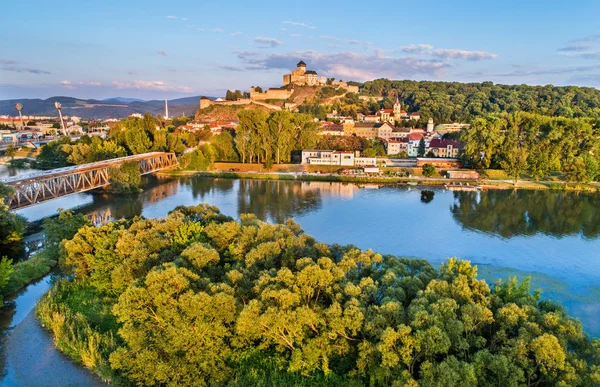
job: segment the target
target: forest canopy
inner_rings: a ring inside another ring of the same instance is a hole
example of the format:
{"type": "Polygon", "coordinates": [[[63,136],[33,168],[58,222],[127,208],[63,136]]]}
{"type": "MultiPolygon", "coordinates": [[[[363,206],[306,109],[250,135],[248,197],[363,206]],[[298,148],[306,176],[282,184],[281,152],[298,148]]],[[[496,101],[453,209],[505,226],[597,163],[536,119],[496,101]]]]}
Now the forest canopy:
{"type": "Polygon", "coordinates": [[[546,85],[546,86],[512,85],[493,84],[493,82],[473,83],[421,81],[377,79],[361,85],[362,94],[386,97],[391,105],[397,96],[406,111],[419,111],[422,117],[432,117],[436,123],[461,122],[469,122],[477,116],[492,113],[523,111],[551,116],[600,118],[600,90],[588,87],[546,85]]]}
{"type": "Polygon", "coordinates": [[[62,242],[60,264],[73,278],[60,280],[39,304],[37,312],[43,324],[52,330],[59,348],[115,384],[150,385],[303,385],[440,386],[551,385],[590,386],[600,382],[600,341],[588,339],[578,321],[569,317],[560,307],[530,292],[528,281],[500,281],[492,286],[477,278],[477,269],[467,261],[451,258],[436,271],[427,261],[379,254],[350,246],[326,245],[305,234],[297,223],[267,224],[250,215],[242,215],[239,222],[221,214],[217,208],[203,205],[194,207],[178,207],[165,218],[123,220],[98,227],[85,226],[69,241],[62,242]]]}

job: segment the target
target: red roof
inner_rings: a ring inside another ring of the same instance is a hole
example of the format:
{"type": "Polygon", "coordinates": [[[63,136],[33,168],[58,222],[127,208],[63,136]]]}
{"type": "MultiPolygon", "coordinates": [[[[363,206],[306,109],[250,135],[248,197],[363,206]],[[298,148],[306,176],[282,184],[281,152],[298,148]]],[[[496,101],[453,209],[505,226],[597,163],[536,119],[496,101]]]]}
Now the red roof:
{"type": "Polygon", "coordinates": [[[384,109],[383,111],[386,113],[393,113],[393,109],[384,109]]]}
{"type": "Polygon", "coordinates": [[[418,133],[410,133],[407,137],[410,141],[414,141],[419,140],[423,138],[422,134],[418,133]]]}
{"type": "Polygon", "coordinates": [[[420,113],[416,112],[412,112],[411,114],[410,112],[410,116],[420,116],[420,113]]]}

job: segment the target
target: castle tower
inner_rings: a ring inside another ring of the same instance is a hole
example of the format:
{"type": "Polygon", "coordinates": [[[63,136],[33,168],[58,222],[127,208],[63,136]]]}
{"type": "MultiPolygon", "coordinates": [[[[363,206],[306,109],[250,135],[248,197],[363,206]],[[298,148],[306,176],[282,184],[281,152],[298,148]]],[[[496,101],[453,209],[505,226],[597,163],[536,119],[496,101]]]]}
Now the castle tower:
{"type": "Polygon", "coordinates": [[[398,97],[397,96],[395,103],[393,107],[394,114],[394,118],[398,121],[402,120],[401,119],[401,104],[398,97]]]}
{"type": "Polygon", "coordinates": [[[303,75],[306,71],[306,63],[302,61],[300,61],[297,65],[298,76],[299,75],[303,75]]]}
{"type": "Polygon", "coordinates": [[[427,125],[427,133],[432,133],[434,129],[434,123],[433,118],[429,118],[427,125]]]}
{"type": "Polygon", "coordinates": [[[210,106],[212,102],[210,99],[204,96],[200,98],[200,109],[204,109],[210,106]]]}

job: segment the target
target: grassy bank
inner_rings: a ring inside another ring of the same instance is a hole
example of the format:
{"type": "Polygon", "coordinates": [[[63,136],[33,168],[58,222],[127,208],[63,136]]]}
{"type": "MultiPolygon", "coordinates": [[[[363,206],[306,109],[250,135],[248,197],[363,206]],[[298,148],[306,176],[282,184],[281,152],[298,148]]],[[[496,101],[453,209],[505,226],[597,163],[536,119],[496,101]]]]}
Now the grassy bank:
{"type": "Polygon", "coordinates": [[[337,175],[300,175],[273,173],[251,173],[229,172],[190,171],[170,171],[168,172],[160,172],[161,175],[166,176],[178,177],[187,176],[196,176],[213,177],[235,179],[249,179],[272,180],[303,181],[338,182],[344,182],[360,184],[388,184],[392,185],[405,184],[409,182],[417,182],[424,185],[443,185],[449,181],[441,179],[419,180],[394,177],[360,177],[337,175]]]}
{"type": "Polygon", "coordinates": [[[52,259],[46,252],[39,252],[26,261],[16,263],[13,267],[13,271],[7,284],[2,291],[5,294],[12,294],[20,291],[30,283],[48,274],[52,268],[56,266],[57,261],[52,259]]]}
{"type": "Polygon", "coordinates": [[[516,184],[504,180],[484,179],[478,181],[449,179],[440,177],[434,178],[408,178],[398,177],[368,176],[362,177],[322,174],[324,175],[302,174],[268,173],[200,171],[173,170],[175,171],[158,172],[160,175],[173,177],[192,176],[199,176],[219,178],[240,179],[276,180],[303,181],[342,182],[361,184],[375,184],[406,185],[410,183],[425,186],[440,186],[448,184],[461,184],[480,185],[489,189],[516,189],[539,190],[549,190],[595,192],[600,192],[600,185],[596,183],[571,183],[556,181],[539,181],[521,180],[516,184]]]}

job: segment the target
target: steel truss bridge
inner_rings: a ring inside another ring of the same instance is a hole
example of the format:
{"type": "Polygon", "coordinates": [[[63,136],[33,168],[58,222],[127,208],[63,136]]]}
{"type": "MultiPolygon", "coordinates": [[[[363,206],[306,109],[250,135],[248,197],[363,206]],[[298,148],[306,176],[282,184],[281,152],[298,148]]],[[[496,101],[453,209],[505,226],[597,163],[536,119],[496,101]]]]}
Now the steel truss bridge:
{"type": "Polygon", "coordinates": [[[2,180],[2,182],[12,187],[15,192],[5,201],[11,209],[18,209],[67,195],[96,189],[110,184],[109,172],[111,168],[117,167],[126,162],[135,161],[139,164],[141,174],[144,175],[177,166],[178,162],[174,153],[153,152],[91,163],[17,176],[2,180]]]}

